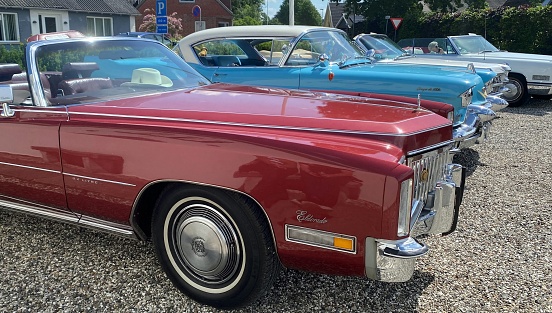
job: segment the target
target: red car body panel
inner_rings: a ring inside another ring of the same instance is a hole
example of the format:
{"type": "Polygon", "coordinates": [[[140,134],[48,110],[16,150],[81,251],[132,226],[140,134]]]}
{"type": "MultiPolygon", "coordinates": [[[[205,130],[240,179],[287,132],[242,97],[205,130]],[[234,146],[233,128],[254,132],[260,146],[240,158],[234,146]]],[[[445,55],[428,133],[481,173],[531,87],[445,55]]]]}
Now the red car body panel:
{"type": "MultiPolygon", "coordinates": [[[[332,94],[316,92],[220,84],[204,86],[100,101],[75,96],[75,102],[67,105],[45,106],[12,105],[15,116],[0,120],[2,128],[0,163],[0,199],[36,205],[82,217],[108,221],[120,227],[147,234],[150,230],[140,229],[138,204],[144,192],[156,184],[179,182],[211,186],[241,193],[257,202],[269,220],[280,262],[287,267],[340,275],[365,275],[365,241],[367,237],[391,240],[402,239],[397,234],[400,183],[413,176],[413,169],[401,163],[408,154],[445,145],[453,138],[451,121],[416,105],[408,98],[354,93],[332,94]],[[356,237],[355,251],[351,253],[287,241],[285,233],[286,224],[356,237]]],[[[434,103],[446,113],[450,105],[434,103]]]]}
{"type": "Polygon", "coordinates": [[[425,110],[392,107],[388,102],[346,97],[338,98],[303,92],[285,98],[272,96],[283,92],[274,89],[265,91],[230,85],[214,85],[195,89],[86,105],[68,106],[69,120],[61,123],[60,132],[61,155],[64,173],[71,175],[65,179],[68,207],[76,213],[128,225],[134,201],[143,188],[155,181],[185,181],[236,190],[248,195],[262,206],[272,225],[281,262],[288,267],[349,275],[364,275],[363,237],[396,238],[398,190],[398,181],[411,175],[411,170],[397,162],[407,150],[430,146],[451,137],[452,128],[449,122],[425,110]],[[351,235],[358,238],[356,255],[344,257],[343,253],[285,241],[284,227],[286,223],[351,235]],[[301,211],[326,223],[297,221],[301,211]],[[213,101],[222,92],[229,94],[224,104],[213,101]],[[321,264],[315,265],[310,263],[315,255],[321,264]],[[362,104],[346,103],[349,98],[362,104]]]}

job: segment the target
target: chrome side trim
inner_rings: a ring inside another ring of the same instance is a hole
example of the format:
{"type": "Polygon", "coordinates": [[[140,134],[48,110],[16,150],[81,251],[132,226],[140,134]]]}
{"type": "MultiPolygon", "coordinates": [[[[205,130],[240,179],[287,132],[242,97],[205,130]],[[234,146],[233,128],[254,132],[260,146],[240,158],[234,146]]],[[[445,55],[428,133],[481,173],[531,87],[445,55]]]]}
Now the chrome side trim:
{"type": "Polygon", "coordinates": [[[47,169],[34,167],[17,164],[2,162],[0,162],[1,165],[5,165],[10,166],[24,168],[41,171],[61,174],[61,171],[47,169]]]}
{"type": "Polygon", "coordinates": [[[79,221],[79,225],[85,227],[105,231],[103,232],[114,233],[125,237],[137,239],[137,238],[131,226],[124,225],[111,222],[83,215],[79,221]]]}
{"type": "Polygon", "coordinates": [[[98,181],[116,184],[135,187],[137,185],[133,184],[127,183],[97,178],[92,177],[84,176],[68,173],[63,173],[60,171],[34,167],[17,164],[2,162],[0,162],[0,165],[4,165],[16,167],[24,168],[41,171],[53,173],[66,175],[68,176],[98,181]]]}
{"type": "Polygon", "coordinates": [[[20,203],[12,202],[5,200],[0,199],[0,207],[7,208],[13,211],[20,212],[58,221],[75,224],[78,223],[79,218],[73,213],[69,211],[65,212],[60,211],[53,208],[48,208],[25,204],[20,203]]]}
{"type": "MultiPolygon", "coordinates": [[[[68,115],[67,108],[68,107],[65,107],[65,111],[60,111],[46,110],[28,109],[14,109],[14,111],[19,112],[42,113],[57,114],[68,115]]],[[[68,116],[67,117],[68,119],[68,116]]]]}
{"type": "Polygon", "coordinates": [[[82,216],[80,217],[70,211],[62,211],[52,208],[41,207],[37,205],[30,205],[8,201],[0,199],[0,208],[4,208],[16,212],[28,214],[65,223],[93,229],[124,237],[138,239],[130,226],[118,224],[86,216],[82,216]]]}
{"type": "Polygon", "coordinates": [[[393,136],[398,137],[404,137],[421,133],[424,133],[428,131],[450,126],[450,123],[440,125],[430,128],[425,128],[415,132],[399,134],[358,131],[350,131],[334,129],[327,129],[303,127],[277,126],[278,125],[266,125],[245,123],[227,122],[202,120],[188,119],[147,116],[135,116],[115,114],[92,113],[82,112],[71,112],[70,115],[81,115],[96,116],[117,118],[140,119],[147,119],[161,121],[167,121],[180,122],[195,123],[215,125],[234,126],[261,128],[265,129],[267,128],[288,130],[311,131],[330,133],[356,134],[365,135],[393,136]]]}
{"type": "Polygon", "coordinates": [[[137,185],[133,184],[127,183],[109,180],[102,179],[98,178],[91,177],[78,175],[69,173],[62,173],[65,175],[73,177],[91,180],[95,181],[99,181],[109,183],[117,184],[127,186],[135,187],[137,185]]]}

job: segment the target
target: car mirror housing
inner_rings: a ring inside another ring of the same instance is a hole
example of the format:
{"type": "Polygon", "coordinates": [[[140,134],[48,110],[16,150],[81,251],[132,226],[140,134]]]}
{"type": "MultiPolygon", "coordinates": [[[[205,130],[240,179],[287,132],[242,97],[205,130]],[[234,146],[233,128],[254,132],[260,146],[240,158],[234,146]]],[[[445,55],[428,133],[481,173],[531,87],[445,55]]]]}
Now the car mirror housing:
{"type": "Polygon", "coordinates": [[[0,85],[0,103],[13,103],[14,98],[13,97],[13,92],[11,86],[7,85],[0,85]]]}

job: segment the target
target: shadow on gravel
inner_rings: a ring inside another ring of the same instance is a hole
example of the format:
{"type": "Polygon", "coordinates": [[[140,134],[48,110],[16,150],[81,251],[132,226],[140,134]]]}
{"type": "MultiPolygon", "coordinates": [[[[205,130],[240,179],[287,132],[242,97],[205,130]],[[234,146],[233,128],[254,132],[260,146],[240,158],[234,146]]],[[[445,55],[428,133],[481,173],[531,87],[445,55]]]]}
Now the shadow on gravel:
{"type": "Polygon", "coordinates": [[[499,112],[498,115],[503,112],[507,113],[528,115],[539,116],[543,116],[552,113],[552,100],[544,100],[531,98],[528,103],[522,106],[518,107],[507,107],[499,112]]]}
{"type": "Polygon", "coordinates": [[[341,277],[322,275],[291,270],[283,270],[269,294],[251,307],[251,312],[265,311],[268,307],[270,312],[397,312],[416,312],[418,307],[418,299],[424,291],[434,280],[434,275],[416,270],[413,276],[408,282],[400,283],[385,283],[371,280],[361,277],[341,277]]]}
{"type": "Polygon", "coordinates": [[[455,154],[453,158],[453,162],[461,165],[466,168],[466,176],[470,176],[474,173],[478,166],[486,166],[486,164],[480,162],[480,157],[477,151],[470,148],[463,148],[459,153],[455,154]]]}

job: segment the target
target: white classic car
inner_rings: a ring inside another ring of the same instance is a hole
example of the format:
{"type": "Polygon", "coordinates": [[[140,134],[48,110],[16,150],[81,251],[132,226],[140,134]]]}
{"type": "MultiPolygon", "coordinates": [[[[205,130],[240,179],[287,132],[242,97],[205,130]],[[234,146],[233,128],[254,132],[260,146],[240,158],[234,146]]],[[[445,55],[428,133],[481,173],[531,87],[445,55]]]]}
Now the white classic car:
{"type": "Polygon", "coordinates": [[[444,38],[418,38],[402,39],[398,43],[404,50],[423,58],[433,58],[482,62],[499,63],[505,62],[511,67],[511,71],[509,75],[510,84],[508,84],[509,91],[503,93],[510,106],[519,106],[525,104],[531,96],[541,99],[552,99],[552,56],[535,54],[516,53],[500,50],[487,41],[484,37],[474,34],[469,35],[451,36],[444,38]],[[436,42],[443,50],[443,53],[431,53],[428,47],[432,42],[436,42]]]}
{"type": "Polygon", "coordinates": [[[496,63],[488,63],[450,60],[446,59],[420,58],[413,54],[406,52],[396,43],[384,34],[370,33],[366,34],[362,33],[354,37],[354,41],[373,59],[379,63],[394,63],[441,66],[465,68],[470,64],[474,66],[476,71],[485,83],[486,92],[492,96],[502,97],[503,93],[509,91],[506,85],[508,84],[508,75],[511,70],[510,66],[505,63],[500,64],[496,63]],[[495,72],[496,76],[489,78],[489,71],[495,72]]]}

